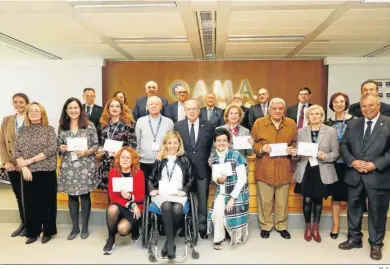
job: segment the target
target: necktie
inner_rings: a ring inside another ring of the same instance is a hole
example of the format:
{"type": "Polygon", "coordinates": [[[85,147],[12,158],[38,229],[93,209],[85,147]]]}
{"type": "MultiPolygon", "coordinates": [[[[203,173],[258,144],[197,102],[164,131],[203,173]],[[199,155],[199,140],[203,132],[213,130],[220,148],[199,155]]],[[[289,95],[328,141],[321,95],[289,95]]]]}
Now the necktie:
{"type": "Polygon", "coordinates": [[[191,124],[190,137],[190,142],[193,148],[195,148],[196,143],[195,142],[195,135],[194,124],[191,124]]]}
{"type": "Polygon", "coordinates": [[[299,129],[303,127],[304,119],[304,110],[305,106],[304,104],[301,108],[300,114],[299,117],[297,129],[299,129]]]}
{"type": "Polygon", "coordinates": [[[367,126],[366,130],[364,134],[363,141],[363,150],[365,150],[367,146],[369,139],[369,138],[371,134],[371,129],[372,121],[367,121],[367,126]]]}
{"type": "Polygon", "coordinates": [[[87,112],[86,110],[88,117],[90,116],[91,108],[88,104],[87,106],[87,112]]]}
{"type": "Polygon", "coordinates": [[[264,116],[267,116],[267,109],[266,105],[262,105],[262,111],[264,116]]]}
{"type": "Polygon", "coordinates": [[[212,109],[208,109],[207,116],[207,120],[208,118],[209,122],[212,116],[212,109]]]}

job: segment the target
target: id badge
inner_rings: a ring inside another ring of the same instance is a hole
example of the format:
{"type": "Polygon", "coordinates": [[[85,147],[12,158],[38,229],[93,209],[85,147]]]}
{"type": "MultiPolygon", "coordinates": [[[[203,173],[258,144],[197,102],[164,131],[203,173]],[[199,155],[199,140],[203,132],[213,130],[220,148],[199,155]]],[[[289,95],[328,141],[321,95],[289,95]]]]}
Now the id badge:
{"type": "Polygon", "coordinates": [[[155,142],[152,142],[152,151],[159,151],[160,150],[159,143],[155,142]]]}
{"type": "Polygon", "coordinates": [[[309,160],[310,166],[315,167],[313,166],[318,166],[319,164],[317,158],[313,157],[310,157],[309,160]]]}
{"type": "Polygon", "coordinates": [[[78,156],[77,156],[76,152],[71,152],[71,160],[74,161],[78,160],[78,156]]]}

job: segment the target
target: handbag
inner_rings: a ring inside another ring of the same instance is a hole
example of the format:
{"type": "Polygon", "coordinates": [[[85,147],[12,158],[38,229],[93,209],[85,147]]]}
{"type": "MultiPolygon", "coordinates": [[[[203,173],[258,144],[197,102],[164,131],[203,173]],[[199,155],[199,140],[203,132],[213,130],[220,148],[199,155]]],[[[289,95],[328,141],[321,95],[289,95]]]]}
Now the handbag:
{"type": "Polygon", "coordinates": [[[9,175],[5,168],[0,168],[0,183],[6,184],[10,185],[8,184],[11,184],[9,175]]]}

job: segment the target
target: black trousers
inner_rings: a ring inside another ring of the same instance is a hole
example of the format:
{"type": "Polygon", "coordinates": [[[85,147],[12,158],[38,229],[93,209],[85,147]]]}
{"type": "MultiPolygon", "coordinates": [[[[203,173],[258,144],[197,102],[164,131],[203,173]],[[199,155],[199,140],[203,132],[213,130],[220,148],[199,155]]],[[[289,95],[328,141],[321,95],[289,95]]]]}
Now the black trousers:
{"type": "Polygon", "coordinates": [[[349,186],[348,189],[348,239],[361,243],[363,235],[361,231],[363,214],[365,209],[365,203],[367,197],[368,199],[368,223],[369,241],[370,245],[382,247],[384,238],[385,237],[387,216],[390,198],[390,190],[386,189],[375,189],[367,185],[364,181],[360,181],[359,185],[355,187],[349,186]]]}
{"type": "Polygon", "coordinates": [[[25,210],[25,218],[26,236],[29,238],[38,237],[42,231],[44,236],[51,236],[57,233],[56,225],[57,205],[57,178],[56,171],[41,171],[32,173],[32,181],[27,181],[23,180],[23,202],[25,210]]]}
{"type": "Polygon", "coordinates": [[[198,225],[199,231],[206,231],[207,229],[207,221],[208,205],[209,187],[210,183],[210,179],[206,178],[200,179],[195,176],[196,188],[197,197],[198,203],[198,225]]]}
{"type": "Polygon", "coordinates": [[[10,171],[12,172],[8,172],[8,173],[13,191],[15,195],[17,201],[20,217],[22,223],[25,223],[24,218],[24,210],[22,198],[22,180],[20,172],[14,171],[10,171]]]}
{"type": "Polygon", "coordinates": [[[149,195],[148,184],[148,180],[153,168],[153,163],[140,163],[140,169],[143,171],[145,180],[145,194],[149,195]]]}

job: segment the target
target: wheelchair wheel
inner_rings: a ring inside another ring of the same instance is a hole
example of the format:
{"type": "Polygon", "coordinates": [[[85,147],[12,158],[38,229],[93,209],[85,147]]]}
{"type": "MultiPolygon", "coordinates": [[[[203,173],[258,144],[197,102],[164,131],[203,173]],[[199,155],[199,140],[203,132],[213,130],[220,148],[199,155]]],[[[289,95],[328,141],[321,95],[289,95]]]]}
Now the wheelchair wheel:
{"type": "Polygon", "coordinates": [[[199,259],[199,255],[200,257],[199,253],[200,252],[198,252],[193,249],[192,254],[192,258],[195,259],[199,259]]]}
{"type": "Polygon", "coordinates": [[[198,241],[198,220],[197,209],[195,203],[194,197],[192,193],[190,194],[191,212],[191,218],[192,218],[190,222],[189,233],[190,233],[193,244],[196,245],[198,241]]]}
{"type": "Polygon", "coordinates": [[[149,197],[144,201],[144,206],[142,220],[142,244],[143,248],[147,248],[148,241],[149,237],[149,215],[148,211],[149,197]]]}
{"type": "Polygon", "coordinates": [[[154,263],[155,261],[156,263],[156,256],[153,254],[149,254],[149,261],[154,263]]]}

